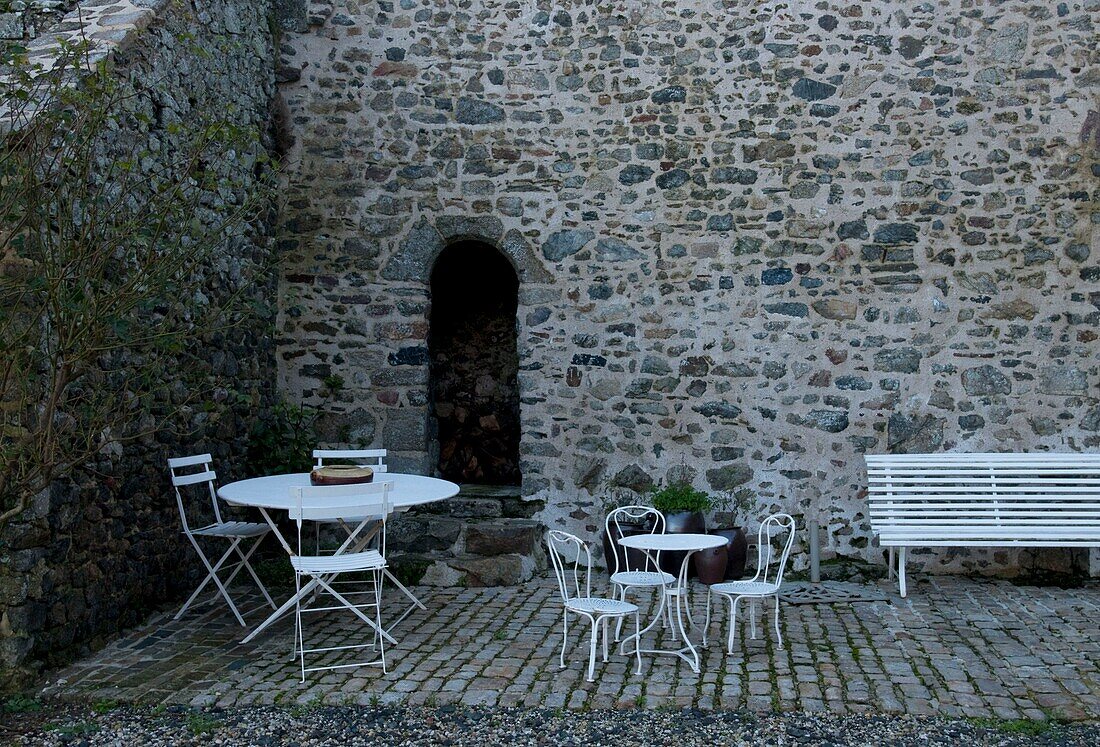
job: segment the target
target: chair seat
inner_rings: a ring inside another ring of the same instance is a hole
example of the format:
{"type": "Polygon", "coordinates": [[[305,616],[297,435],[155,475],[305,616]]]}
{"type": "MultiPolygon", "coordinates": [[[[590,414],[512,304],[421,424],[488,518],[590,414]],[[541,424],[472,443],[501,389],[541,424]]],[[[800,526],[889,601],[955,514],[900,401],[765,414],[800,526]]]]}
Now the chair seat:
{"type": "Polygon", "coordinates": [[[208,536],[232,538],[247,537],[256,537],[270,532],[270,528],[267,524],[233,521],[214,524],[198,529],[192,530],[191,534],[202,536],[208,536]]]}
{"type": "Polygon", "coordinates": [[[675,577],[668,573],[660,571],[624,571],[616,573],[611,576],[611,582],[623,586],[660,586],[675,583],[675,577]]]}
{"type": "Polygon", "coordinates": [[[638,611],[637,605],[631,603],[610,599],[589,597],[585,598],[578,597],[570,599],[566,602],[566,607],[573,611],[598,615],[624,615],[638,611]]]}
{"type": "Polygon", "coordinates": [[[710,589],[716,593],[740,596],[766,596],[775,594],[779,591],[779,586],[773,583],[753,581],[731,581],[712,585],[710,589]]]}
{"type": "Polygon", "coordinates": [[[377,550],[369,550],[363,552],[334,555],[312,556],[291,556],[290,560],[293,568],[300,573],[315,574],[341,573],[368,570],[379,570],[386,567],[386,560],[377,550]]]}

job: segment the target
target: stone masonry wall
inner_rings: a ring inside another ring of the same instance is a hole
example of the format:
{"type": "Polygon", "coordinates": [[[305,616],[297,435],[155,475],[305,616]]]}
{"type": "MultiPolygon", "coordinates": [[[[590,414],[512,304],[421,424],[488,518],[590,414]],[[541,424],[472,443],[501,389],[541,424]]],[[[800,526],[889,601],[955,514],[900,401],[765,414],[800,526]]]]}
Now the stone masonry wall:
{"type": "MultiPolygon", "coordinates": [[[[524,494],[547,501],[546,523],[592,533],[602,516],[602,501],[685,471],[700,488],[733,495],[746,523],[778,507],[822,522],[830,551],[874,559],[863,496],[863,452],[1100,449],[1100,54],[1097,43],[1098,0],[1043,2],[726,1],[552,2],[398,0],[311,2],[304,31],[287,37],[279,67],[297,143],[287,171],[278,352],[281,389],[312,403],[323,377],[339,373],[348,384],[332,411],[333,434],[391,449],[395,468],[429,470],[427,278],[434,258],[451,241],[472,238],[494,242],[515,264],[521,280],[518,317],[524,494]]],[[[1064,567],[1080,554],[949,551],[934,554],[947,567],[1006,569],[1020,562],[1064,567]]]]}
{"type": "MultiPolygon", "coordinates": [[[[187,418],[124,448],[105,453],[95,466],[99,477],[60,481],[0,537],[0,688],[25,684],[38,670],[67,661],[120,630],[142,621],[154,605],[186,596],[201,579],[199,561],[184,539],[164,460],[169,456],[211,450],[223,481],[242,469],[249,425],[256,410],[273,400],[273,316],[260,311],[210,341],[194,341],[211,349],[190,351],[189,373],[217,386],[218,407],[198,401],[187,418]]],[[[233,112],[238,124],[268,139],[269,105],[275,88],[273,43],[266,2],[223,0],[172,2],[136,0],[132,3],[96,4],[92,57],[113,53],[117,73],[125,82],[124,108],[117,117],[120,131],[143,134],[147,159],[171,159],[184,137],[174,123],[186,126],[197,110],[233,112]]],[[[245,290],[244,298],[259,308],[273,303],[270,227],[264,221],[245,227],[221,249],[206,278],[206,297],[245,290]]],[[[256,152],[224,153],[226,181],[203,202],[204,219],[216,221],[219,210],[233,210],[256,179],[268,178],[256,152]]],[[[177,402],[192,394],[183,380],[164,382],[165,396],[177,402]]],[[[50,38],[38,37],[31,56],[39,62],[49,58],[50,38]]],[[[105,164],[112,158],[114,143],[127,140],[105,132],[102,147],[105,164]]],[[[65,33],[74,33],[72,24],[64,24],[65,33]]]]}

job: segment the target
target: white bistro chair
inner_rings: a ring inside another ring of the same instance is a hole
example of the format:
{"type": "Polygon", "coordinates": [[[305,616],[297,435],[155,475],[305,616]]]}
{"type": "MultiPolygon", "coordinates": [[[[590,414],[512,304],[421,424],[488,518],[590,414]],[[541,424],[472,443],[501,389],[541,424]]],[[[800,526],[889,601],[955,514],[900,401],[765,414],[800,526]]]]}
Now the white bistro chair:
{"type": "Polygon", "coordinates": [[[777,513],[764,518],[758,533],[758,560],[756,573],[752,579],[725,582],[712,585],[708,594],[703,643],[706,644],[706,632],[710,621],[711,597],[716,594],[726,598],[730,605],[730,625],[726,651],[732,655],[736,623],[737,604],[743,598],[748,600],[751,634],[755,639],[755,601],[773,597],[775,605],[775,626],[778,648],[783,649],[783,644],[779,624],[779,591],[782,584],[786,566],[793,544],[795,533],[795,521],[789,514],[777,513]],[[773,548],[773,542],[781,550],[777,554],[773,548]]]}
{"type": "Polygon", "coordinates": [[[358,485],[303,487],[291,489],[294,505],[289,516],[297,525],[299,554],[290,557],[296,580],[295,640],[296,652],[300,657],[303,683],[307,672],[380,664],[386,673],[385,638],[380,617],[381,603],[382,575],[387,566],[385,555],[385,523],[392,509],[389,496],[391,482],[378,482],[358,485]],[[305,648],[303,614],[346,609],[362,621],[372,633],[372,643],[305,648]],[[350,515],[358,525],[349,529],[349,537],[334,554],[302,555],[302,526],[305,521],[347,522],[350,515]],[[306,667],[305,654],[322,654],[328,652],[369,648],[378,648],[379,658],[351,663],[306,667]],[[344,573],[362,573],[370,576],[371,591],[354,593],[337,590],[335,578],[344,573]],[[378,548],[352,552],[344,552],[372,522],[380,522],[378,548]],[[315,583],[319,593],[304,600],[302,590],[307,583],[315,583]],[[313,603],[327,594],[336,604],[317,607],[313,603]],[[369,597],[367,602],[352,601],[347,597],[365,594],[369,597]],[[374,613],[369,617],[363,609],[369,609],[374,613]]]}
{"type": "MultiPolygon", "coordinates": [[[[640,634],[639,608],[634,604],[614,599],[595,597],[591,596],[591,578],[592,566],[590,550],[577,536],[558,530],[550,530],[547,535],[547,542],[563,605],[563,643],[559,660],[561,669],[565,667],[564,655],[568,639],[568,622],[570,613],[589,619],[591,626],[590,653],[587,680],[593,681],[598,634],[602,625],[603,647],[603,661],[608,661],[608,620],[613,618],[620,619],[632,614],[635,619],[636,635],[640,634]],[[580,580],[583,573],[583,586],[580,580]]],[[[640,646],[636,646],[637,672],[641,673],[640,646]]]]}
{"type": "Polygon", "coordinates": [[[228,587],[242,568],[248,571],[269,605],[275,610],[275,604],[249,562],[250,558],[272,528],[266,524],[223,520],[215,488],[216,475],[210,453],[169,459],[168,463],[184,533],[195,549],[207,571],[206,577],[174,617],[177,621],[207,586],[212,581],[240,624],[245,627],[244,619],[228,591],[228,587]],[[190,523],[182,488],[205,485],[213,512],[213,523],[193,528],[190,523]],[[231,546],[212,564],[197,539],[204,537],[228,540],[231,546]],[[256,541],[244,552],[241,548],[242,543],[252,538],[256,541]],[[234,554],[240,559],[236,563],[225,564],[234,554]],[[218,576],[221,572],[231,570],[229,576],[223,580],[218,576]]]}
{"type": "MultiPolygon", "coordinates": [[[[662,588],[675,584],[675,577],[659,568],[660,553],[650,553],[630,552],[618,543],[624,536],[624,525],[636,526],[640,523],[650,524],[649,534],[663,534],[665,530],[665,516],[653,507],[633,505],[617,508],[608,514],[605,521],[605,532],[614,551],[611,581],[615,598],[626,601],[628,591],[638,588],[662,588]],[[640,562],[632,562],[638,554],[643,558],[640,562]]],[[[617,623],[615,641],[619,640],[623,617],[617,623]]],[[[670,610],[666,604],[664,621],[668,625],[670,610]]]]}

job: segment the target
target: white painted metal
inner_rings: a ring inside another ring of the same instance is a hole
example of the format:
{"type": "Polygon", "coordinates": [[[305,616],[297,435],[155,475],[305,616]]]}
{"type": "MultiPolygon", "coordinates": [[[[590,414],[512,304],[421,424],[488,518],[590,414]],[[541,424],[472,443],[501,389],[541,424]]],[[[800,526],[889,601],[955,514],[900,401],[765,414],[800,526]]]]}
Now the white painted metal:
{"type": "MultiPolygon", "coordinates": [[[[217,491],[220,498],[230,504],[285,511],[289,511],[294,505],[290,492],[290,488],[311,486],[309,473],[295,473],[253,478],[223,485],[217,491]]],[[[447,499],[459,493],[459,485],[445,480],[418,475],[388,472],[384,480],[392,484],[391,505],[395,511],[447,499]]]]}
{"type": "MultiPolygon", "coordinates": [[[[288,555],[296,554],[294,548],[278,530],[278,525],[272,516],[271,511],[291,511],[297,505],[291,489],[311,487],[309,472],[255,478],[227,484],[218,489],[218,495],[229,504],[257,507],[288,555]]],[[[394,511],[450,498],[459,492],[459,486],[448,481],[416,475],[388,472],[384,481],[391,485],[389,504],[394,511]]],[[[243,639],[244,644],[249,642],[285,615],[294,612],[299,596],[312,593],[317,585],[311,583],[282,605],[243,639]]],[[[405,612],[390,624],[387,630],[391,630],[413,609],[425,609],[424,604],[386,568],[381,572],[410,602],[405,612]]],[[[364,528],[347,547],[348,551],[357,552],[366,549],[373,539],[378,528],[378,522],[373,522],[364,528]]],[[[351,533],[361,522],[363,514],[353,512],[345,520],[344,527],[351,533]]]]}
{"type": "Polygon", "coordinates": [[[214,486],[216,478],[210,453],[167,459],[184,533],[191,543],[207,571],[206,576],[174,617],[178,620],[211,581],[240,624],[245,625],[244,619],[228,591],[228,587],[242,568],[247,570],[271,607],[276,606],[248,560],[271,529],[263,524],[223,520],[214,486]],[[194,528],[190,524],[186,502],[181,488],[206,485],[214,522],[194,528]],[[198,541],[200,537],[215,538],[229,540],[229,547],[216,562],[211,562],[198,541]],[[241,548],[242,542],[255,540],[245,553],[241,548]],[[224,565],[234,554],[240,559],[236,563],[224,565]],[[218,575],[224,571],[232,571],[224,581],[218,575]],[[198,466],[198,471],[186,473],[180,471],[198,466]]]}
{"type": "Polygon", "coordinates": [[[730,625],[727,642],[727,653],[732,654],[735,634],[737,605],[741,599],[747,599],[750,606],[750,617],[751,635],[755,639],[755,601],[773,597],[775,603],[774,622],[778,648],[784,648],[779,623],[780,591],[795,535],[795,521],[789,514],[777,513],[765,518],[758,531],[758,560],[756,573],[752,579],[725,582],[711,585],[707,601],[706,622],[704,628],[704,646],[706,642],[706,632],[709,627],[712,594],[716,594],[725,598],[730,605],[730,625]]]}
{"type": "Polygon", "coordinates": [[[1100,454],[1052,453],[1038,454],[979,453],[967,454],[867,455],[869,519],[882,547],[888,548],[892,576],[896,548],[900,594],[906,596],[906,548],[926,546],[1027,547],[1100,547],[1100,454]]]}
{"type": "MultiPolygon", "coordinates": [[[[568,639],[568,622],[570,613],[587,618],[591,627],[590,650],[587,680],[593,682],[596,650],[601,627],[603,642],[603,661],[608,661],[608,619],[620,620],[632,614],[635,619],[636,635],[641,632],[638,606],[618,599],[609,599],[591,596],[592,563],[590,549],[577,536],[558,530],[550,530],[547,534],[547,543],[563,606],[563,642],[559,660],[561,669],[565,667],[564,655],[568,639]]],[[[641,673],[641,652],[636,650],[637,674],[641,673]]]]}
{"type": "MultiPolygon", "coordinates": [[[[325,466],[325,460],[352,461],[358,466],[369,467],[377,474],[387,472],[385,461],[388,452],[384,449],[314,449],[312,453],[316,469],[325,466]]],[[[320,553],[320,530],[322,522],[315,522],[315,550],[320,553]]]]}
{"type": "Polygon", "coordinates": [[[688,571],[690,559],[695,552],[724,545],[728,541],[720,535],[690,534],[646,534],[623,537],[618,541],[622,546],[642,550],[656,558],[657,553],[668,551],[681,551],[685,553],[675,584],[666,585],[660,599],[657,613],[647,627],[622,641],[624,649],[628,641],[634,640],[636,650],[647,653],[676,655],[688,662],[695,673],[699,673],[699,652],[692,643],[685,627],[684,620],[687,605],[686,598],[688,588],[688,571]],[[641,649],[641,636],[654,628],[668,604],[675,604],[674,633],[678,633],[685,646],[678,649],[641,649]]]}
{"type": "Polygon", "coordinates": [[[381,616],[382,574],[386,568],[385,551],[385,525],[392,508],[389,499],[391,483],[383,481],[358,485],[290,488],[295,505],[289,512],[290,519],[296,523],[298,538],[298,553],[291,555],[290,560],[295,572],[295,644],[300,658],[302,683],[307,672],[338,669],[380,664],[386,673],[385,640],[394,641],[382,627],[381,616]],[[328,647],[305,648],[303,613],[328,611],[334,609],[347,609],[374,631],[373,643],[356,644],[328,647]],[[357,527],[348,531],[348,538],[333,555],[302,555],[302,528],[305,521],[338,522],[353,514],[363,517],[357,527]],[[364,649],[368,647],[379,649],[379,658],[335,665],[319,665],[307,668],[305,664],[305,654],[364,649]],[[349,572],[369,573],[372,585],[371,602],[357,603],[349,599],[351,595],[337,589],[334,584],[338,574],[349,572]],[[354,550],[353,545],[369,524],[378,524],[376,532],[380,549],[354,550]],[[311,586],[333,598],[339,605],[326,607],[313,607],[303,592],[305,578],[307,586],[311,586]],[[373,608],[373,619],[363,612],[363,608],[373,608]]]}
{"type": "Polygon", "coordinates": [[[385,461],[387,454],[386,449],[357,449],[345,450],[323,449],[314,449],[312,455],[315,461],[315,467],[325,466],[325,460],[338,460],[354,462],[358,466],[364,466],[372,468],[377,473],[384,473],[388,471],[385,461]]]}
{"type": "MultiPolygon", "coordinates": [[[[616,598],[626,601],[628,592],[638,588],[662,588],[676,580],[672,575],[661,570],[659,564],[659,552],[655,557],[642,553],[643,560],[640,566],[633,567],[629,552],[621,559],[617,551],[613,555],[613,564],[610,580],[613,586],[613,593],[616,598]]],[[[648,506],[633,505],[618,508],[610,512],[605,519],[605,532],[612,548],[619,548],[619,542],[623,537],[623,523],[636,526],[640,523],[651,523],[649,534],[663,534],[665,530],[665,517],[659,510],[648,506]]],[[[615,641],[620,641],[622,617],[616,623],[615,641]]],[[[670,623],[670,615],[666,615],[670,623]]]]}

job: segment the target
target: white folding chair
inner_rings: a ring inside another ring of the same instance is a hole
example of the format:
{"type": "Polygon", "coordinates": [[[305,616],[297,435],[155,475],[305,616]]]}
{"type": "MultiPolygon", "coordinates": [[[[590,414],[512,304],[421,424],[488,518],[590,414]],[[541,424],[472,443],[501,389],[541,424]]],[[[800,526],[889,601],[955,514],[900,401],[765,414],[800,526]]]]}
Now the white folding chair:
{"type": "Polygon", "coordinates": [[[316,467],[325,467],[325,460],[334,460],[349,461],[359,466],[371,467],[375,473],[384,473],[388,470],[385,461],[387,454],[386,449],[360,449],[346,450],[324,449],[314,449],[312,454],[316,467]]]}
{"type": "Polygon", "coordinates": [[[247,570],[269,604],[275,610],[275,604],[249,562],[251,557],[271,528],[266,524],[223,520],[214,486],[216,478],[210,453],[191,456],[168,459],[168,464],[180,514],[184,533],[194,547],[207,571],[207,576],[175,616],[176,621],[180,618],[210,582],[214,584],[240,624],[245,627],[244,620],[227,588],[242,568],[247,570]],[[213,513],[214,522],[197,528],[190,527],[187,508],[181,487],[206,485],[213,513]],[[229,540],[230,546],[216,562],[212,563],[197,540],[201,537],[217,538],[229,540]],[[246,552],[242,552],[241,545],[246,539],[256,540],[246,552]],[[219,573],[231,569],[231,573],[224,581],[219,578],[219,573]],[[224,565],[235,554],[240,558],[238,562],[224,565]],[[189,468],[197,468],[197,471],[180,473],[189,468]]]}
{"type": "MultiPolygon", "coordinates": [[[[385,460],[388,452],[384,449],[314,449],[312,453],[316,469],[325,466],[325,461],[351,462],[357,466],[370,467],[376,474],[388,472],[385,460]]],[[[321,524],[327,522],[315,522],[315,537],[316,551],[320,554],[320,532],[321,524]]]]}
{"type": "MultiPolygon", "coordinates": [[[[626,601],[628,591],[638,588],[663,588],[676,582],[675,577],[659,568],[660,552],[651,554],[628,550],[618,543],[625,535],[624,526],[648,525],[648,534],[661,534],[665,533],[665,516],[658,510],[650,506],[633,505],[616,508],[608,514],[605,520],[605,531],[613,551],[613,566],[610,580],[614,588],[614,597],[626,601]],[[639,554],[642,560],[636,559],[639,554]]],[[[623,617],[618,619],[616,626],[615,640],[619,641],[623,617]]],[[[669,624],[671,612],[666,604],[663,622],[669,624]]]]}
{"type": "Polygon", "coordinates": [[[755,600],[773,597],[775,602],[775,626],[778,648],[783,649],[783,644],[779,624],[779,593],[795,534],[795,521],[789,514],[777,513],[769,516],[761,523],[758,534],[758,560],[756,573],[752,579],[725,582],[711,585],[707,598],[706,623],[702,642],[706,645],[706,632],[709,627],[712,594],[717,594],[727,599],[730,605],[730,624],[727,646],[728,653],[732,654],[736,623],[736,611],[738,602],[743,598],[748,600],[751,635],[755,640],[755,600]],[[776,554],[773,543],[782,549],[776,554]]]}
{"type": "MultiPolygon", "coordinates": [[[[563,605],[563,643],[559,659],[561,668],[565,667],[564,655],[568,639],[568,619],[570,613],[587,618],[591,624],[590,654],[587,681],[593,681],[598,632],[602,625],[603,647],[603,661],[608,661],[608,620],[613,618],[620,619],[631,614],[635,616],[636,635],[640,635],[639,608],[634,604],[615,599],[591,597],[591,554],[589,549],[577,536],[558,530],[550,530],[547,535],[547,542],[563,605]],[[582,556],[584,569],[584,585],[580,583],[582,556]]],[[[640,647],[636,645],[637,673],[641,674],[641,662],[640,647]]]]}
{"type": "Polygon", "coordinates": [[[380,616],[382,575],[386,568],[385,551],[385,522],[391,510],[389,495],[391,482],[379,482],[358,485],[303,487],[291,489],[294,504],[289,517],[296,522],[298,535],[298,554],[290,557],[296,580],[295,643],[300,658],[303,683],[307,671],[331,670],[377,664],[386,672],[385,640],[394,640],[383,630],[380,616]],[[350,611],[373,631],[372,643],[305,648],[303,614],[342,609],[350,611]],[[357,526],[350,529],[348,539],[331,555],[302,555],[302,526],[305,521],[346,522],[349,516],[356,516],[357,526]],[[321,653],[369,648],[379,649],[379,658],[352,663],[320,665],[306,668],[305,655],[321,653]],[[372,587],[368,593],[372,601],[356,602],[347,598],[357,593],[341,592],[334,587],[335,577],[345,573],[369,573],[372,587]],[[378,530],[379,548],[348,552],[368,524],[376,521],[382,522],[378,530]],[[321,594],[326,594],[339,604],[328,606],[310,606],[303,593],[304,579],[307,584],[314,584],[321,594]],[[373,619],[363,612],[364,608],[373,608],[373,619]]]}

